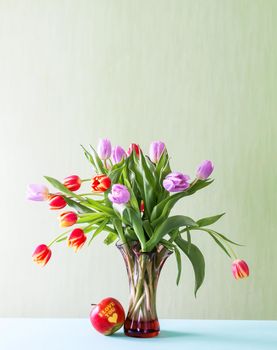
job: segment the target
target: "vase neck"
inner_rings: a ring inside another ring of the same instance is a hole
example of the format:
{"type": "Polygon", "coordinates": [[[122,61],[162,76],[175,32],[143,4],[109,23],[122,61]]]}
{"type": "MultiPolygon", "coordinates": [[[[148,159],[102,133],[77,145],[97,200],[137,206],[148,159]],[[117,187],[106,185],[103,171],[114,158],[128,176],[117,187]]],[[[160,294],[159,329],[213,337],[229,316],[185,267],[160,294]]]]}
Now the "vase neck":
{"type": "Polygon", "coordinates": [[[128,273],[133,272],[134,266],[140,263],[144,265],[149,263],[155,271],[156,278],[158,277],[163,266],[166,260],[172,253],[172,251],[170,251],[162,245],[160,245],[150,252],[140,252],[140,246],[138,241],[133,241],[129,243],[120,244],[116,244],[123,257],[128,273]]]}

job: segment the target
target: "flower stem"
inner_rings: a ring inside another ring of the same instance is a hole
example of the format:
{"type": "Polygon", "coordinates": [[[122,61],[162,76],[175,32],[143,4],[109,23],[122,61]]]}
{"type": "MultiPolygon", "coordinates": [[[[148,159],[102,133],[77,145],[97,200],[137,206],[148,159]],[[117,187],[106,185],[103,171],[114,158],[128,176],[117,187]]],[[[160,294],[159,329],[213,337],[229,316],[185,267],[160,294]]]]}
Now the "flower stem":
{"type": "MultiPolygon", "coordinates": [[[[52,245],[61,238],[63,237],[70,232],[71,232],[71,230],[67,230],[69,231],[66,231],[55,237],[48,245],[49,248],[52,245]]],[[[92,227],[94,223],[92,224],[91,224],[87,226],[84,228],[82,229],[85,231],[91,227],[92,227]]]]}
{"type": "Polygon", "coordinates": [[[53,239],[48,245],[48,247],[49,247],[58,240],[70,232],[72,230],[68,230],[68,231],[62,233],[53,239]]]}
{"type": "Polygon", "coordinates": [[[92,192],[90,193],[79,194],[81,195],[79,196],[95,196],[93,195],[98,196],[102,196],[102,193],[92,192]]]}
{"type": "Polygon", "coordinates": [[[196,177],[190,185],[190,188],[196,184],[199,179],[197,178],[196,177]]]}

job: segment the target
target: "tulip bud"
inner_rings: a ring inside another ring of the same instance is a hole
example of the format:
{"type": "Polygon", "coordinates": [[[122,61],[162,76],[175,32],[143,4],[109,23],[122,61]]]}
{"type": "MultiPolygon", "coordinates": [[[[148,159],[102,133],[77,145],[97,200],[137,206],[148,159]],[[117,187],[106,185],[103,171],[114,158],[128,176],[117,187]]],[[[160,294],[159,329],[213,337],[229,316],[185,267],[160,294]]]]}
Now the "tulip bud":
{"type": "Polygon", "coordinates": [[[78,217],[76,213],[72,211],[68,211],[68,212],[61,213],[59,217],[60,225],[62,227],[69,227],[73,225],[77,222],[78,217]]]}
{"type": "Polygon", "coordinates": [[[86,241],[87,237],[85,235],[83,230],[79,228],[75,228],[71,233],[68,239],[68,246],[73,248],[76,253],[82,246],[83,246],[86,241]]]}
{"type": "Polygon", "coordinates": [[[106,139],[100,139],[100,142],[99,140],[97,151],[100,158],[100,159],[105,160],[109,158],[110,158],[111,154],[111,149],[112,151],[111,144],[110,140],[106,139]]]}
{"type": "Polygon", "coordinates": [[[110,188],[111,184],[111,180],[108,176],[103,174],[104,175],[97,175],[92,178],[92,181],[91,186],[93,190],[93,191],[98,192],[104,192],[110,188]]]}
{"type": "Polygon", "coordinates": [[[249,276],[249,268],[247,264],[244,260],[236,259],[232,264],[232,272],[235,279],[241,279],[245,278],[249,276]]]}
{"type": "Polygon", "coordinates": [[[76,175],[72,175],[65,178],[63,183],[65,187],[71,191],[77,191],[81,186],[81,181],[80,177],[76,175]]]}
{"type": "Polygon", "coordinates": [[[201,180],[205,180],[206,179],[210,176],[213,171],[214,167],[212,162],[209,160],[204,160],[199,166],[197,170],[197,172],[196,177],[201,180]]]}
{"type": "Polygon", "coordinates": [[[49,191],[47,187],[45,185],[39,184],[31,184],[28,186],[27,193],[27,199],[35,201],[43,201],[47,200],[49,195],[49,191]]]}
{"type": "Polygon", "coordinates": [[[159,160],[165,149],[165,145],[163,142],[159,141],[155,141],[150,144],[149,156],[152,162],[154,163],[158,163],[159,160]]]}
{"type": "Polygon", "coordinates": [[[141,199],[140,208],[140,212],[143,213],[145,209],[144,201],[142,200],[141,199]]]}
{"type": "Polygon", "coordinates": [[[130,156],[133,150],[134,152],[135,150],[135,152],[138,158],[140,154],[140,148],[138,144],[136,144],[132,143],[132,145],[131,143],[127,151],[127,155],[130,156]]]}
{"type": "Polygon", "coordinates": [[[63,196],[56,194],[51,194],[49,198],[49,205],[51,210],[56,210],[64,208],[67,204],[63,196]]]}
{"type": "Polygon", "coordinates": [[[116,184],[112,186],[111,194],[110,192],[108,195],[108,197],[111,202],[117,204],[124,204],[130,201],[130,194],[126,186],[125,186],[121,184],[116,184]]]}
{"type": "Polygon", "coordinates": [[[126,153],[124,149],[120,146],[115,146],[112,150],[111,158],[114,165],[115,164],[120,163],[122,159],[126,157],[126,153]]]}
{"type": "Polygon", "coordinates": [[[33,257],[33,261],[42,266],[45,266],[49,260],[51,256],[52,253],[48,246],[44,244],[40,244],[35,250],[32,256],[33,257]]]}
{"type": "Polygon", "coordinates": [[[163,181],[163,186],[167,191],[172,192],[181,192],[188,188],[190,185],[188,181],[191,178],[187,175],[183,174],[179,172],[173,172],[169,174],[168,174],[163,181]]]}

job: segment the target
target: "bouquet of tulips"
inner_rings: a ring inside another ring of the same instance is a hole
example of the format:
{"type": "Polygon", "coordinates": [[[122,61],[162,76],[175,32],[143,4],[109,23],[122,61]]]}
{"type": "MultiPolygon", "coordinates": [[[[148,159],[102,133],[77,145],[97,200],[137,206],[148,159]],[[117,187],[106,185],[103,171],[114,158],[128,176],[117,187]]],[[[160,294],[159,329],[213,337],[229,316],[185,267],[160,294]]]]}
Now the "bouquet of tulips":
{"type": "Polygon", "coordinates": [[[222,234],[209,227],[223,216],[223,214],[216,215],[195,220],[190,217],[182,215],[170,215],[172,208],[181,199],[192,195],[211,184],[213,180],[209,179],[214,167],[211,161],[205,160],[198,166],[194,180],[184,173],[171,170],[168,153],[164,143],[159,141],[152,142],[150,146],[149,155],[144,154],[138,144],[131,144],[127,152],[120,146],[112,147],[109,139],[101,139],[98,145],[97,152],[91,145],[89,151],[82,146],[85,155],[92,166],[92,173],[90,179],[82,179],[76,175],[68,176],[61,182],[51,177],[45,176],[46,180],[59,192],[50,192],[46,186],[39,184],[30,184],[28,191],[28,199],[36,201],[47,201],[51,210],[59,210],[69,206],[70,210],[63,211],[59,216],[60,226],[65,227],[77,226],[57,235],[49,244],[41,244],[34,250],[33,257],[34,261],[43,266],[48,262],[52,254],[51,248],[54,243],[60,243],[67,241],[69,247],[77,251],[85,244],[89,245],[98,236],[106,232],[104,243],[108,245],[118,240],[125,244],[137,241],[140,253],[148,253],[156,250],[160,245],[175,253],[177,266],[177,285],[180,278],[182,265],[181,258],[183,252],[192,264],[195,275],[195,294],[204,280],[205,264],[203,255],[197,246],[192,243],[194,231],[200,230],[208,234],[229,257],[233,258],[232,271],[235,278],[240,279],[249,276],[249,270],[246,262],[237,258],[231,246],[237,244],[222,234]],[[88,181],[91,188],[83,193],[79,191],[88,181]]]}

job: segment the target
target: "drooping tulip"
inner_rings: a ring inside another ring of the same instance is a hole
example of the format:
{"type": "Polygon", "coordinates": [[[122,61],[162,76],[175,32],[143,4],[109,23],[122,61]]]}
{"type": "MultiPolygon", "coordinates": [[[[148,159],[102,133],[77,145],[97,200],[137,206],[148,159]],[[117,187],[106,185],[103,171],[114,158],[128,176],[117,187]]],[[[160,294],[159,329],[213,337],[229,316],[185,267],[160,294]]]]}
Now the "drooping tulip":
{"type": "Polygon", "coordinates": [[[163,186],[167,191],[172,192],[181,192],[188,188],[190,185],[188,181],[189,181],[190,177],[180,172],[173,172],[169,174],[168,174],[163,181],[163,186]]]}
{"type": "Polygon", "coordinates": [[[56,210],[64,208],[67,204],[65,200],[62,195],[56,194],[51,194],[49,198],[49,205],[51,210],[56,210]]]}
{"type": "Polygon", "coordinates": [[[87,238],[85,235],[83,230],[79,228],[75,228],[71,233],[68,239],[68,246],[73,248],[76,253],[82,246],[83,246],[87,239],[87,238]]]}
{"type": "Polygon", "coordinates": [[[79,176],[75,175],[72,175],[65,178],[63,183],[65,187],[66,187],[71,191],[76,191],[80,188],[81,184],[81,180],[79,176]]]}
{"type": "Polygon", "coordinates": [[[60,214],[59,218],[60,226],[63,227],[69,227],[73,225],[77,222],[78,218],[77,214],[76,213],[72,211],[67,211],[69,212],[64,212],[60,214]]]}
{"type": "Polygon", "coordinates": [[[108,195],[108,197],[111,202],[117,204],[124,204],[130,201],[130,194],[126,186],[125,186],[121,184],[116,184],[112,186],[111,194],[110,192],[108,195]]]}
{"type": "Polygon", "coordinates": [[[49,191],[47,187],[45,185],[41,184],[30,184],[27,189],[27,199],[35,201],[43,201],[47,200],[49,195],[49,191]]]}
{"type": "Polygon", "coordinates": [[[111,184],[111,180],[107,175],[103,174],[101,175],[97,175],[92,178],[91,186],[93,190],[93,191],[98,192],[104,192],[110,188],[111,184]]]}
{"type": "Polygon", "coordinates": [[[149,155],[149,156],[151,160],[153,163],[157,163],[159,160],[165,149],[165,145],[163,142],[159,141],[154,141],[150,144],[149,155]]]}
{"type": "Polygon", "coordinates": [[[232,266],[232,272],[235,279],[241,279],[245,278],[249,276],[249,268],[247,264],[244,260],[237,259],[233,261],[232,266]]]}
{"type": "Polygon", "coordinates": [[[100,139],[99,143],[98,144],[97,151],[100,158],[100,159],[105,160],[111,157],[112,148],[110,140],[106,139],[100,139]]]}
{"type": "Polygon", "coordinates": [[[214,167],[213,163],[209,160],[204,160],[199,166],[197,170],[196,177],[201,180],[205,180],[206,179],[210,176],[213,171],[214,167]]]}
{"type": "Polygon", "coordinates": [[[127,151],[127,154],[129,157],[133,150],[136,154],[138,158],[140,154],[140,148],[138,144],[136,144],[132,143],[132,145],[131,143],[127,151]]]}
{"type": "Polygon", "coordinates": [[[126,157],[126,153],[124,149],[120,146],[115,146],[112,150],[111,157],[113,165],[114,164],[120,163],[122,159],[126,157]]]}
{"type": "Polygon", "coordinates": [[[33,261],[42,266],[45,266],[49,260],[52,254],[52,253],[48,246],[44,244],[42,244],[38,246],[37,247],[32,255],[33,259],[33,261]]]}

